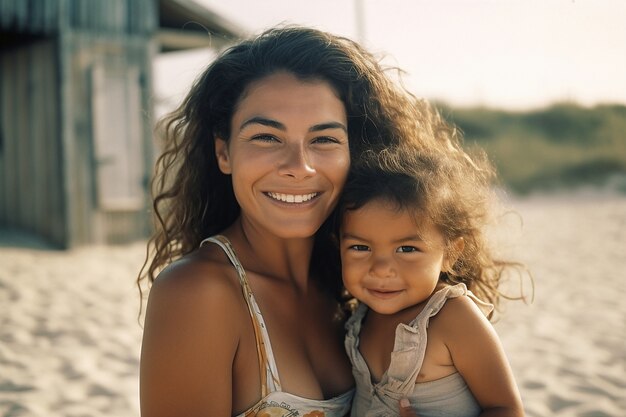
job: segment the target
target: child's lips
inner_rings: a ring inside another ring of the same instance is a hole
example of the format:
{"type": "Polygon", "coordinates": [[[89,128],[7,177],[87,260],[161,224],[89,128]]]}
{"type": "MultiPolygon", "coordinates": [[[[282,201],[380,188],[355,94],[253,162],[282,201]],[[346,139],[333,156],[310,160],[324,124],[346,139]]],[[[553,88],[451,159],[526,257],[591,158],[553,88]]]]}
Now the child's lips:
{"type": "Polygon", "coordinates": [[[403,291],[401,290],[397,290],[377,289],[368,289],[368,292],[374,296],[381,299],[389,299],[394,297],[398,295],[403,291]]]}

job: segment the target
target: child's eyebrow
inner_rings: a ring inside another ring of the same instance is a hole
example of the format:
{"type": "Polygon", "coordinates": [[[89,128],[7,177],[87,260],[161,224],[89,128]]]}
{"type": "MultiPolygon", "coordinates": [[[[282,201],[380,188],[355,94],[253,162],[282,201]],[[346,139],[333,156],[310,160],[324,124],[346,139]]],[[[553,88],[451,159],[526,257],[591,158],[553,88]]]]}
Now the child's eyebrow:
{"type": "MultiPolygon", "coordinates": [[[[418,242],[423,242],[423,239],[418,235],[411,235],[403,237],[393,240],[392,243],[400,243],[409,241],[418,242]]],[[[348,239],[366,241],[369,239],[367,239],[354,234],[348,233],[343,233],[341,236],[342,239],[348,239]]]]}
{"type": "Polygon", "coordinates": [[[347,233],[342,233],[341,236],[342,239],[362,240],[366,240],[366,239],[353,234],[347,233]]]}
{"type": "Polygon", "coordinates": [[[392,243],[397,244],[408,242],[423,242],[423,239],[418,235],[408,235],[410,236],[405,236],[392,241],[392,243]]]}
{"type": "Polygon", "coordinates": [[[412,235],[404,237],[403,237],[394,241],[394,243],[400,243],[408,241],[414,241],[421,242],[424,240],[418,235],[412,235]]]}

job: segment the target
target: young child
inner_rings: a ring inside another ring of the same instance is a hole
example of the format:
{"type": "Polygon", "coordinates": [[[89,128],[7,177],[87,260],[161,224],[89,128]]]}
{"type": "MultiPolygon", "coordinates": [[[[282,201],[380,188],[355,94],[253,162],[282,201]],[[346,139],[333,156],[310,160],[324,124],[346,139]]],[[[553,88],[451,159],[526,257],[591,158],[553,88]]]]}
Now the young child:
{"type": "Polygon", "coordinates": [[[398,400],[407,398],[418,416],[524,416],[523,407],[509,364],[497,335],[488,320],[499,296],[497,288],[503,269],[516,264],[494,260],[488,249],[483,235],[490,204],[492,170],[487,166],[481,167],[458,147],[439,152],[425,152],[408,149],[394,149],[366,158],[353,168],[345,186],[340,204],[341,223],[339,232],[343,279],[347,291],[360,302],[346,326],[346,350],[352,362],[356,388],[351,416],[396,416],[398,400]]]}

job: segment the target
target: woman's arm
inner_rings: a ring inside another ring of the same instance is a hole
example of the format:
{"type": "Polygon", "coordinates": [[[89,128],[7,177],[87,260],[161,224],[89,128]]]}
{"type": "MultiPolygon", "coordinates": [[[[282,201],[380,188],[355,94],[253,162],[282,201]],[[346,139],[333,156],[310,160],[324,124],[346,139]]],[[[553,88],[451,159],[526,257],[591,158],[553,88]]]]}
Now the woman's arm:
{"type": "Polygon", "coordinates": [[[140,366],[140,393],[141,413],[142,417],[175,416],[232,416],[232,366],[239,339],[240,323],[234,305],[241,300],[241,292],[225,277],[219,276],[218,269],[199,265],[191,261],[180,261],[161,273],[151,288],[146,315],[140,366]]]}
{"type": "Polygon", "coordinates": [[[472,300],[468,297],[459,297],[448,301],[440,313],[443,317],[443,332],[446,344],[450,352],[454,365],[465,380],[483,410],[481,416],[499,416],[516,417],[524,415],[522,401],[513,374],[498,336],[490,322],[486,319],[472,300]]]}

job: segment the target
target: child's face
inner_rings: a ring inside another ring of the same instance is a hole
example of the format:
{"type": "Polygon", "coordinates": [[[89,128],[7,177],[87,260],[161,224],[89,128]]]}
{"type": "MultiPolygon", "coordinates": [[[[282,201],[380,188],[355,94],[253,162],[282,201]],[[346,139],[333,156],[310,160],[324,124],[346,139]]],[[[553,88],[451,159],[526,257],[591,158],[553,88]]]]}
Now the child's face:
{"type": "Polygon", "coordinates": [[[346,211],[343,217],[341,232],[341,251],[342,269],[344,285],[352,295],[378,313],[383,314],[394,314],[424,301],[435,291],[445,256],[445,241],[442,235],[432,223],[426,222],[418,229],[414,218],[405,210],[398,210],[384,201],[376,200],[366,204],[358,210],[346,211]]]}

